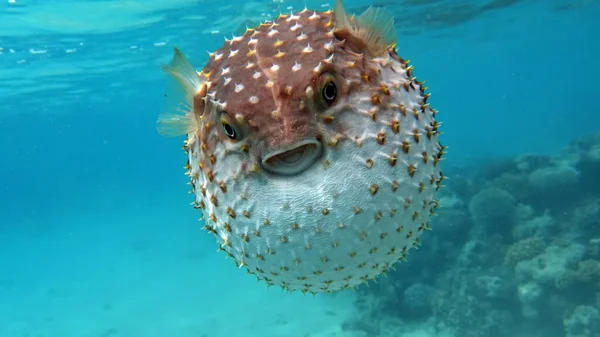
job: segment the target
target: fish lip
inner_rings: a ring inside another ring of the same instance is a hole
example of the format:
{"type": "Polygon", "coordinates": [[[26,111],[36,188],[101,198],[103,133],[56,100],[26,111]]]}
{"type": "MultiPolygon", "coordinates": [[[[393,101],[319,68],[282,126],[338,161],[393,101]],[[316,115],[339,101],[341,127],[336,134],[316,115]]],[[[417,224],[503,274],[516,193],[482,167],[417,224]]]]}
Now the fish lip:
{"type": "Polygon", "coordinates": [[[317,136],[313,138],[306,138],[300,141],[277,149],[266,154],[260,161],[261,167],[266,171],[272,174],[286,176],[292,176],[300,174],[309,169],[323,155],[323,145],[317,136]]]}

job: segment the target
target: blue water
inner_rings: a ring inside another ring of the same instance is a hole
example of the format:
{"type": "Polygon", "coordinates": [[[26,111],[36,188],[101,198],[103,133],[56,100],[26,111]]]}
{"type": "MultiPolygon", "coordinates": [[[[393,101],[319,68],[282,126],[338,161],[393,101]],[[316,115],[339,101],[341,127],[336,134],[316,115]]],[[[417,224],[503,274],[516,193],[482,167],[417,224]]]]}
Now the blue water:
{"type": "MultiPolygon", "coordinates": [[[[477,316],[468,302],[443,306],[428,300],[423,313],[415,314],[405,290],[416,284],[430,284],[433,289],[457,268],[465,248],[484,242],[475,255],[492,254],[492,235],[481,235],[475,219],[470,230],[444,229],[421,248],[422,258],[373,287],[327,296],[304,296],[267,288],[224,260],[212,237],[200,230],[199,213],[191,207],[183,167],[182,139],[165,139],[156,134],[155,124],[165,87],[165,75],[159,67],[170,59],[172,47],[180,47],[197,66],[207,61],[208,53],[222,46],[223,39],[283,12],[308,8],[325,11],[334,1],[140,1],[39,1],[14,0],[0,4],[0,337],[107,337],[394,336],[443,336],[435,327],[449,327],[442,332],[462,336],[535,335],[597,337],[600,333],[600,290],[600,272],[574,296],[568,295],[574,289],[543,288],[557,311],[530,318],[514,300],[527,284],[507,284],[506,301],[481,299],[477,316]],[[505,330],[472,325],[467,333],[446,321],[439,310],[469,313],[483,322],[513,316],[501,324],[505,330]],[[589,305],[589,326],[578,335],[560,330],[580,305],[589,305]],[[503,315],[480,318],[499,309],[503,315]],[[444,252],[452,262],[436,260],[444,252]],[[554,327],[551,335],[544,325],[554,327]]],[[[600,2],[591,0],[403,1],[345,1],[350,11],[358,11],[366,5],[383,5],[394,13],[398,30],[398,53],[415,64],[415,75],[429,86],[431,104],[440,111],[444,144],[449,146],[448,174],[457,181],[497,160],[514,161],[519,154],[556,155],[575,139],[600,131],[600,114],[597,107],[600,45],[600,2]]],[[[599,236],[598,189],[566,191],[560,187],[549,193],[532,189],[527,197],[506,187],[519,203],[533,205],[537,217],[546,211],[559,223],[569,223],[545,236],[548,247],[552,241],[583,244],[588,254],[571,263],[600,260],[591,241],[599,236]],[[543,210],[569,202],[567,208],[543,210]],[[549,199],[540,206],[534,200],[549,199]]],[[[484,174],[472,180],[482,184],[455,194],[465,203],[473,206],[473,196],[493,178],[484,174]]],[[[511,269],[499,263],[469,264],[471,272],[485,274],[485,270],[511,269]]],[[[585,168],[577,166],[583,186],[600,186],[597,174],[585,175],[585,168]]],[[[500,245],[499,255],[518,239],[513,236],[500,245]]],[[[476,217],[473,209],[465,206],[465,217],[476,217]]],[[[504,161],[496,170],[511,170],[504,161]]],[[[436,221],[443,226],[444,213],[436,221]]]]}

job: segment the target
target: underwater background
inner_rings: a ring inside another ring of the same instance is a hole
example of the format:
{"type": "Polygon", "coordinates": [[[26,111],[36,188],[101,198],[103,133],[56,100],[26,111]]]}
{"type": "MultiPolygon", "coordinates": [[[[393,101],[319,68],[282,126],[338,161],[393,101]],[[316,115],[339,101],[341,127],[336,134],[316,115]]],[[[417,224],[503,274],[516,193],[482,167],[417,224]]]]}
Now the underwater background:
{"type": "Polygon", "coordinates": [[[423,246],[386,277],[351,291],[313,296],[270,288],[235,268],[218,250],[214,238],[201,230],[200,214],[190,206],[182,138],[164,139],[157,134],[155,124],[162,102],[166,76],[160,69],[176,45],[198,66],[229,37],[285,12],[309,9],[328,10],[334,1],[212,1],[184,0],[74,1],[8,0],[0,5],[0,337],[318,337],[535,336],[600,337],[600,112],[598,108],[600,2],[592,0],[420,0],[345,1],[348,11],[360,13],[370,5],[383,6],[394,14],[398,31],[398,54],[413,63],[417,79],[426,81],[443,127],[442,142],[449,147],[443,170],[449,178],[441,196],[442,208],[422,240],[423,246]]]}

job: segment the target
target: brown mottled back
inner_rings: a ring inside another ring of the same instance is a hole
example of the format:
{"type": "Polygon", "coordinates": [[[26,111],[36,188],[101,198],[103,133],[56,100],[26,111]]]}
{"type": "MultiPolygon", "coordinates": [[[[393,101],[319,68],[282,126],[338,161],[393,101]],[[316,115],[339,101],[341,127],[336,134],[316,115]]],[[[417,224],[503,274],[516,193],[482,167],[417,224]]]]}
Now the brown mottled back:
{"type": "MultiPolygon", "coordinates": [[[[310,114],[320,107],[314,106],[313,100],[307,99],[307,87],[317,92],[317,82],[319,75],[327,70],[349,80],[353,77],[359,79],[365,67],[360,67],[362,56],[346,49],[343,42],[336,38],[334,31],[335,18],[332,12],[315,12],[306,10],[292,15],[283,15],[273,22],[262,24],[255,29],[248,29],[244,35],[227,40],[223,47],[211,54],[210,59],[203,72],[210,83],[209,95],[214,94],[215,100],[225,104],[224,110],[231,116],[242,116],[245,124],[253,128],[253,132],[258,139],[264,139],[266,147],[272,147],[295,141],[295,135],[307,134],[305,128],[318,127],[310,114]],[[343,68],[349,62],[357,65],[348,69],[343,68]]],[[[347,83],[339,83],[339,89],[342,97],[349,89],[347,83]]],[[[373,78],[377,73],[370,73],[373,78]]]]}

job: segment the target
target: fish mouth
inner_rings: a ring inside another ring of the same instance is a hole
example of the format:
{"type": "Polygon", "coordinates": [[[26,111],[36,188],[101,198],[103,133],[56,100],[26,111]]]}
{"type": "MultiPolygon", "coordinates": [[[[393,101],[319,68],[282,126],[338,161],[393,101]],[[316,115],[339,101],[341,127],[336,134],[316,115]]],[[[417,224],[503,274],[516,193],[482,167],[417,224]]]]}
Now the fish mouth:
{"type": "Polygon", "coordinates": [[[309,168],[321,157],[323,150],[322,143],[316,138],[310,138],[270,152],[261,160],[262,168],[273,174],[289,176],[299,174],[305,171],[309,168]]]}

